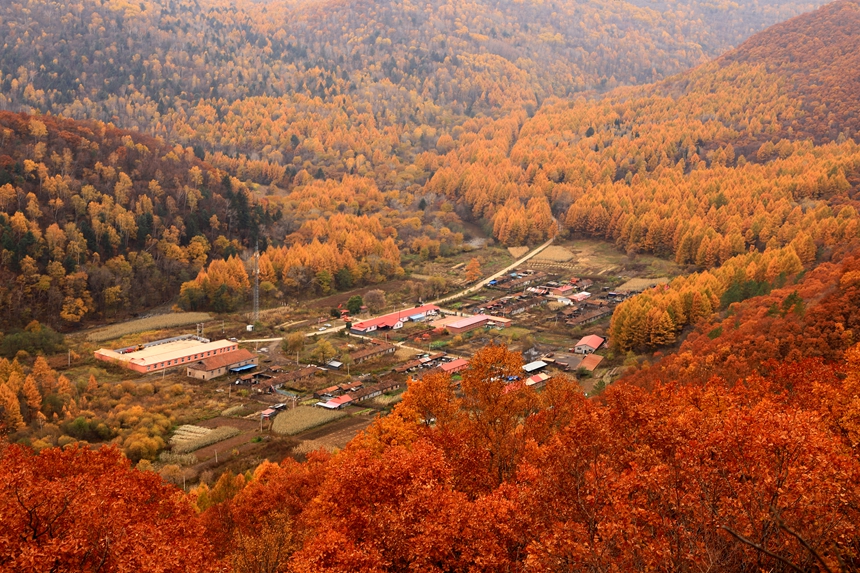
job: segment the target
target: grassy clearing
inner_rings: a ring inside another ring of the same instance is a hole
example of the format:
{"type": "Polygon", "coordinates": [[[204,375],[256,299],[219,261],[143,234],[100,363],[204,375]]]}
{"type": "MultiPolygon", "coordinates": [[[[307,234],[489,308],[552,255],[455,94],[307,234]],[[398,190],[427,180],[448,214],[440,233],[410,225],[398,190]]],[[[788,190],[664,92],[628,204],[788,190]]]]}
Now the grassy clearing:
{"type": "Polygon", "coordinates": [[[333,411],[315,407],[304,406],[300,406],[291,410],[284,411],[277,415],[274,420],[272,428],[275,433],[289,435],[294,435],[313,428],[317,427],[346,416],[345,412],[335,410],[333,411]]]}
{"type": "Polygon", "coordinates": [[[189,312],[187,313],[172,313],[124,322],[97,330],[87,335],[87,340],[94,342],[101,342],[118,338],[128,335],[147,331],[164,329],[177,327],[209,321],[211,317],[207,312],[189,312]]]}
{"type": "Polygon", "coordinates": [[[310,440],[303,442],[294,448],[293,452],[296,454],[302,454],[306,455],[312,452],[320,450],[325,450],[334,453],[339,449],[322,440],[310,440]]]}
{"type": "Polygon", "coordinates": [[[573,251],[576,256],[568,263],[574,265],[574,274],[591,275],[597,275],[604,271],[603,275],[607,280],[612,276],[617,275],[627,278],[639,276],[649,277],[676,276],[683,273],[683,269],[671,261],[647,254],[639,254],[632,258],[617,249],[612,243],[589,239],[579,239],[566,242],[562,244],[573,251]]]}
{"type": "Polygon", "coordinates": [[[502,337],[515,341],[519,340],[523,337],[531,333],[529,329],[522,327],[512,326],[503,329],[499,331],[502,337]]]}
{"type": "Polygon", "coordinates": [[[173,446],[173,452],[176,454],[186,454],[207,446],[211,445],[235,436],[242,432],[237,428],[226,426],[215,429],[204,428],[199,426],[187,425],[183,425],[177,429],[170,441],[173,446]]]}

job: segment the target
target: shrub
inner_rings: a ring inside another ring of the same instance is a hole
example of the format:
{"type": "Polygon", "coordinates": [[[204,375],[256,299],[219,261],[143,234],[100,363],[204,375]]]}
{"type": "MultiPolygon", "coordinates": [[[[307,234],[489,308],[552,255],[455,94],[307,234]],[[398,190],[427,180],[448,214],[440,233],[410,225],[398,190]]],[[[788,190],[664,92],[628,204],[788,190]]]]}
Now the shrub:
{"type": "Polygon", "coordinates": [[[173,452],[163,451],[158,456],[159,461],[168,464],[173,464],[183,466],[188,466],[196,464],[198,460],[197,456],[193,454],[178,454],[173,452]]]}
{"type": "Polygon", "coordinates": [[[116,434],[100,420],[95,419],[89,420],[82,415],[72,420],[65,422],[61,425],[63,433],[73,437],[79,440],[84,440],[88,442],[96,442],[108,440],[116,434]]]}
{"type": "Polygon", "coordinates": [[[43,354],[47,355],[54,354],[64,349],[65,345],[64,337],[50,328],[36,323],[32,323],[24,330],[16,330],[0,339],[0,356],[13,359],[21,350],[29,355],[43,354]]]}

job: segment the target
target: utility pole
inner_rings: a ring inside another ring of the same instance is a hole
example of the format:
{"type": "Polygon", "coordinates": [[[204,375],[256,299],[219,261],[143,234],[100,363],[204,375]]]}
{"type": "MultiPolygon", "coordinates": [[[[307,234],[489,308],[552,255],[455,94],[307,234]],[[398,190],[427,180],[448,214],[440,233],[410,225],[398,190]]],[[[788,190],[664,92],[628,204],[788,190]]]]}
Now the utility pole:
{"type": "Polygon", "coordinates": [[[254,281],[255,279],[253,295],[253,324],[259,323],[259,255],[258,242],[255,247],[254,260],[254,281]]]}

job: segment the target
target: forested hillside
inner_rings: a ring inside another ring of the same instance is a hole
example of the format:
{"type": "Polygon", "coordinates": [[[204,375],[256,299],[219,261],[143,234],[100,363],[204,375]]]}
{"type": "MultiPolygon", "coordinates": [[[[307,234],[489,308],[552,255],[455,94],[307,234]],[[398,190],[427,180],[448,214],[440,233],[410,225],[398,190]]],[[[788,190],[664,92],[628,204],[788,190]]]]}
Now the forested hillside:
{"type": "Polygon", "coordinates": [[[706,61],[769,25],[813,8],[821,2],[746,0],[740,3],[587,1],[561,2],[434,1],[422,4],[387,1],[270,2],[198,0],[40,2],[17,0],[0,6],[0,32],[5,40],[0,55],[0,107],[20,111],[37,109],[78,119],[91,118],[139,129],[184,145],[196,145],[216,155],[218,167],[234,162],[256,180],[289,186],[300,171],[338,178],[346,173],[372,174],[380,187],[423,183],[433,170],[419,156],[446,147],[467,118],[524,110],[532,114],[547,97],[659,80],[706,61]],[[400,172],[398,181],[386,179],[391,170],[400,172]]]}
{"type": "Polygon", "coordinates": [[[858,2],[842,0],[762,34],[726,57],[654,86],[618,89],[599,99],[549,103],[532,118],[522,115],[484,122],[478,137],[460,137],[458,148],[450,151],[424,189],[447,196],[468,208],[471,217],[493,220],[495,237],[509,245],[542,239],[546,233],[533,233],[532,210],[553,211],[563,233],[607,239],[630,254],[653,253],[704,272],[675,280],[669,288],[629,301],[616,312],[613,330],[615,343],[623,350],[670,344],[684,326],[709,317],[740,272],[748,280],[773,284],[829,258],[835,250],[849,248],[858,238],[857,188],[860,183],[860,135],[854,122],[860,101],[860,90],[833,90],[820,99],[819,80],[841,85],[839,69],[853,69],[859,64],[860,36],[848,32],[860,25],[858,2]],[[804,30],[789,35],[796,43],[783,42],[785,30],[804,30]]]}
{"type": "MultiPolygon", "coordinates": [[[[523,380],[523,354],[483,341],[457,376],[430,369],[344,448],[293,456],[181,490],[162,483],[151,463],[190,403],[198,417],[229,417],[204,391],[243,397],[235,420],[261,428],[252,441],[264,443],[262,410],[245,389],[151,379],[113,380],[58,375],[43,357],[0,360],[0,570],[199,571],[322,573],[611,571],[856,572],[860,567],[860,88],[860,0],[841,0],[757,35],[732,52],[672,78],[662,78],[719,53],[751,30],[803,7],[792,3],[550,2],[398,3],[222,2],[32,2],[0,6],[3,106],[50,110],[52,115],[0,113],[0,321],[50,339],[34,318],[67,327],[176,296],[185,308],[236,309],[250,285],[243,254],[259,242],[261,291],[316,295],[400,276],[403,250],[427,259],[463,249],[463,221],[482,223],[505,245],[533,244],[556,234],[609,241],[633,260],[642,252],[668,258],[687,273],[616,305],[604,357],[628,368],[625,376],[586,398],[578,381],[558,372],[538,391],[523,380]],[[656,80],[656,84],[575,95],[581,89],[656,80]]],[[[242,454],[237,441],[220,449],[222,460],[242,454]]],[[[362,402],[352,417],[367,420],[371,402],[362,402]]]]}
{"type": "Polygon", "coordinates": [[[832,363],[840,363],[848,349],[857,343],[860,332],[860,255],[856,250],[836,257],[839,261],[822,264],[794,280],[781,281],[772,289],[770,283],[748,280],[741,273],[722,296],[716,308],[720,313],[711,320],[704,320],[684,342],[678,351],[655,360],[654,364],[629,372],[625,381],[647,387],[664,380],[677,380],[692,384],[706,384],[713,376],[734,383],[754,374],[772,374],[782,363],[816,359],[832,363]]]}
{"type": "MultiPolygon", "coordinates": [[[[823,89],[857,61],[857,2],[843,0],[761,34],[719,60],[650,87],[620,88],[598,99],[562,101],[553,97],[598,84],[602,62],[633,66],[618,76],[637,82],[662,77],[662,73],[639,74],[635,69],[658,69],[649,50],[622,48],[660,30],[661,57],[679,69],[702,61],[704,52],[684,61],[690,43],[666,50],[692,30],[664,31],[680,7],[621,9],[621,5],[523,5],[513,12],[507,4],[450,5],[395,10],[393,5],[245,3],[228,9],[215,3],[45,5],[44,9],[11,11],[2,20],[11,38],[42,32],[34,42],[6,42],[0,64],[17,72],[3,75],[5,106],[39,107],[73,116],[106,118],[194,146],[195,154],[232,177],[204,185],[177,179],[176,217],[196,209],[196,190],[228,185],[234,202],[243,180],[262,181],[270,211],[284,216],[266,231],[283,250],[263,255],[274,266],[266,283],[284,294],[335,289],[383,280],[400,273],[397,248],[431,257],[463,248],[462,220],[481,222],[506,246],[541,242],[557,231],[607,239],[630,253],[653,253],[706,270],[744,254],[733,266],[749,269],[758,282],[797,272],[829,256],[834,245],[849,242],[859,233],[854,198],[860,162],[854,111],[859,91],[823,89]],[[538,21],[565,31],[558,43],[535,33],[538,21]],[[585,35],[581,30],[593,10],[602,17],[585,35]],[[488,47],[504,45],[514,51],[500,55],[488,47]],[[614,47],[612,53],[589,52],[597,45],[614,47]],[[763,251],[764,260],[745,253],[763,251]]],[[[635,324],[651,314],[644,336],[620,343],[623,349],[669,341],[686,325],[708,316],[731,281],[724,277],[691,279],[672,288],[710,299],[706,304],[640,301],[635,324]]],[[[236,277],[226,300],[212,300],[217,287],[194,267],[166,287],[147,289],[146,304],[189,281],[183,306],[231,309],[241,302],[242,278],[236,277]]],[[[116,240],[97,232],[88,247],[106,263],[120,245],[141,248],[148,222],[113,226],[116,240]]],[[[212,245],[223,232],[209,227],[211,216],[205,196],[200,215],[175,223],[180,243],[202,233],[212,245]]],[[[725,7],[729,24],[744,14],[751,27],[792,9],[788,6],[725,7]]],[[[122,299],[89,303],[86,296],[70,291],[48,314],[69,303],[68,317],[82,316],[82,306],[103,313],[122,304],[122,299]]],[[[73,211],[67,200],[62,208],[33,212],[43,234],[52,222],[62,228],[73,211]]],[[[35,136],[17,131],[13,136],[34,138],[31,148],[19,141],[13,160],[45,164],[35,136]]],[[[45,205],[54,199],[47,173],[23,178],[45,205]]],[[[124,170],[138,192],[160,177],[124,170]]],[[[722,38],[738,37],[741,27],[730,24],[711,32],[722,38]]],[[[8,215],[28,217],[20,200],[5,206],[8,215]]],[[[240,246],[259,233],[254,226],[241,225],[240,246]]],[[[683,9],[705,13],[711,8],[695,4],[683,9]]],[[[215,224],[231,225],[223,212],[215,224]]],[[[116,276],[104,283],[120,289],[116,276]]]]}
{"type": "Polygon", "coordinates": [[[212,258],[225,259],[236,256],[257,239],[266,240],[263,232],[281,217],[279,212],[253,200],[242,182],[203,163],[189,148],[172,147],[154,139],[101,124],[1,112],[0,117],[0,278],[0,320],[4,326],[23,326],[34,319],[57,326],[77,325],[84,319],[161,304],[177,295],[181,282],[193,278],[212,258]]]}

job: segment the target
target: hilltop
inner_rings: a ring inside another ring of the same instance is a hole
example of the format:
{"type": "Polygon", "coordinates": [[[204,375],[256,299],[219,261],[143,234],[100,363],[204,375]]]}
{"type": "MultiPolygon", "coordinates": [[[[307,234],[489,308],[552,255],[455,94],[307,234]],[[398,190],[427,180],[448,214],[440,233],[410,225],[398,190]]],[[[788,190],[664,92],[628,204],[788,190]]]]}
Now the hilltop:
{"type": "Polygon", "coordinates": [[[782,134],[795,139],[811,137],[817,141],[836,140],[840,135],[860,140],[860,121],[857,106],[860,90],[860,75],[853,72],[860,67],[860,54],[857,31],[860,26],[860,4],[854,1],[844,0],[826,5],[812,13],[777,25],[751,38],[736,50],[722,57],[721,65],[728,66],[734,63],[754,63],[765,66],[768,73],[790,79],[786,90],[801,100],[801,114],[784,122],[782,134]]]}
{"type": "Polygon", "coordinates": [[[0,107],[17,111],[39,110],[78,119],[98,119],[208,151],[219,167],[228,167],[260,182],[291,186],[302,171],[337,179],[348,173],[372,174],[379,187],[404,187],[425,182],[434,167],[422,154],[444,150],[469,118],[496,117],[519,110],[531,115],[549,97],[566,97],[581,91],[657,81],[704,62],[768,25],[815,7],[819,2],[750,0],[716,5],[710,2],[500,2],[492,0],[469,2],[435,0],[422,4],[389,0],[290,2],[163,0],[131,3],[83,1],[71,7],[64,2],[15,1],[0,7],[0,32],[6,40],[1,52],[0,107]],[[390,169],[403,172],[396,181],[386,176],[390,169]]]}

